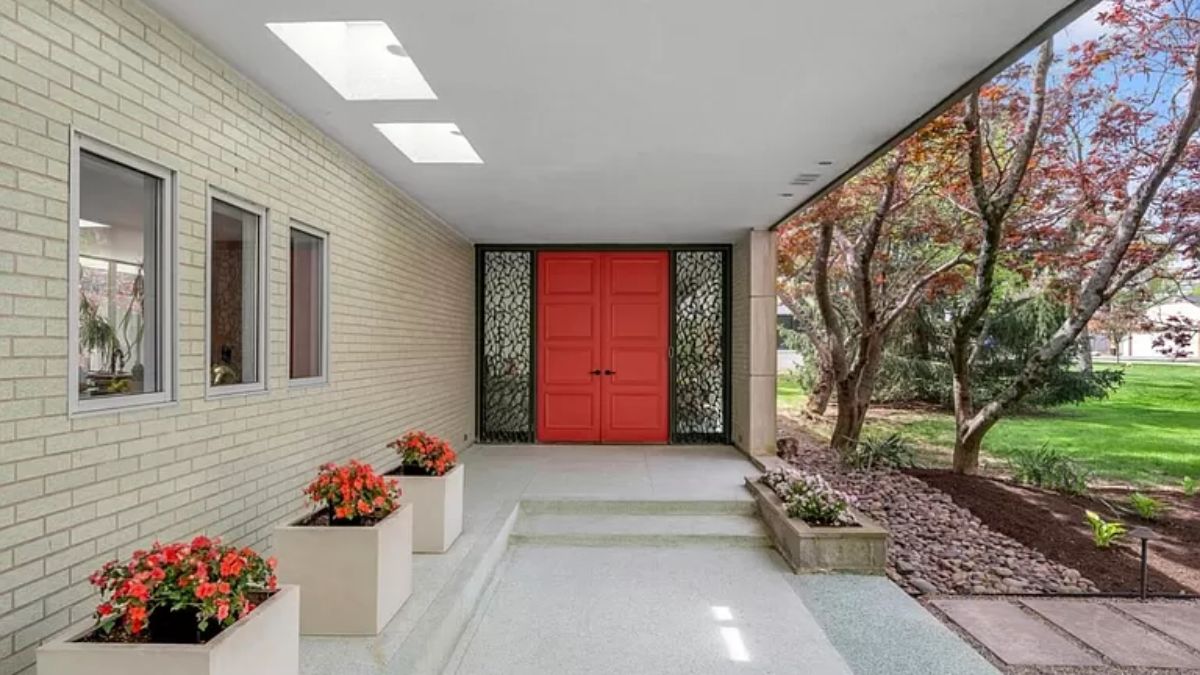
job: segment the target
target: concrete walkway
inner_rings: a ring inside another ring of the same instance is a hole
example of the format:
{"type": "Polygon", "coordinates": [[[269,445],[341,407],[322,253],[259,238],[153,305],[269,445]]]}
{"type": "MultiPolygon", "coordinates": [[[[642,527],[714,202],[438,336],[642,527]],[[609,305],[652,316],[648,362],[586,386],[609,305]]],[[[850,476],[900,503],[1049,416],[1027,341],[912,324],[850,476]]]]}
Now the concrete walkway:
{"type": "Polygon", "coordinates": [[[795,577],[773,549],[741,480],[755,469],[739,452],[727,447],[477,446],[463,453],[466,475],[464,534],[447,554],[415,556],[413,595],[380,635],[372,638],[303,638],[301,648],[303,675],[367,675],[541,673],[722,673],[994,673],[972,648],[886,579],[870,577],[795,577]]]}
{"type": "Polygon", "coordinates": [[[1007,666],[1027,668],[1084,667],[1100,672],[1107,670],[1155,668],[1195,671],[1200,668],[1200,603],[1184,601],[1093,600],[1062,598],[999,599],[947,598],[933,601],[932,605],[1007,666]]]}

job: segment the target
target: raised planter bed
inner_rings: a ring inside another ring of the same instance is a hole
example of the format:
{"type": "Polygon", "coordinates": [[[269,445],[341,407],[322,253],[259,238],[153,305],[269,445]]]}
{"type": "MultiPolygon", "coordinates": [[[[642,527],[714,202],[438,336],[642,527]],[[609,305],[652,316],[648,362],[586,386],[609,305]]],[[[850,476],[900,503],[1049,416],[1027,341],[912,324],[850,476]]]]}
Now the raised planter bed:
{"type": "Polygon", "coordinates": [[[760,483],[757,477],[748,477],[744,480],[756,501],[762,518],[778,550],[796,573],[839,572],[883,575],[885,571],[888,534],[886,530],[857,510],[849,510],[859,526],[839,527],[814,527],[801,520],[789,517],[782,501],[769,487],[760,483]]]}
{"type": "Polygon", "coordinates": [[[463,520],[464,466],[459,464],[442,476],[406,475],[399,469],[388,475],[397,479],[401,488],[401,502],[413,505],[413,552],[418,553],[442,553],[450,548],[462,532],[463,520]]]}
{"type": "Polygon", "coordinates": [[[150,644],[80,641],[96,630],[94,626],[66,631],[37,649],[37,672],[41,675],[213,675],[296,675],[299,671],[299,642],[300,588],[284,585],[251,612],[204,644],[150,644]]]}
{"type": "Polygon", "coordinates": [[[358,636],[378,634],[409,597],[412,590],[413,505],[403,504],[387,517],[371,526],[306,526],[301,524],[311,516],[275,529],[274,547],[278,561],[277,573],[281,582],[300,585],[304,591],[300,611],[300,633],[307,635],[327,635],[358,636]]]}

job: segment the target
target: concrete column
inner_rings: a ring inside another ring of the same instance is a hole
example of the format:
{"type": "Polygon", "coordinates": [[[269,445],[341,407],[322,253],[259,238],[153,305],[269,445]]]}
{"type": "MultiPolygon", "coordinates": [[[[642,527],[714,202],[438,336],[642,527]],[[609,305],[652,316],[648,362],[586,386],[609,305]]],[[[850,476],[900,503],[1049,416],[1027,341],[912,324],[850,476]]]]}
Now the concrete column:
{"type": "Polygon", "coordinates": [[[735,245],[733,253],[733,417],[734,443],[747,454],[774,455],[776,436],[776,238],[773,231],[752,230],[735,245]]]}

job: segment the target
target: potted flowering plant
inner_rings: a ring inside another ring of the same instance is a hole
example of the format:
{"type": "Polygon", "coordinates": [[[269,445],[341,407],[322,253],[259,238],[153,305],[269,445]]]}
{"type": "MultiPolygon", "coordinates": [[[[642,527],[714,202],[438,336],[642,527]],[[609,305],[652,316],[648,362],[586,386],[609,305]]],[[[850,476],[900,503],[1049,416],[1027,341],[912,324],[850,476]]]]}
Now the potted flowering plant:
{"type": "Polygon", "coordinates": [[[396,475],[405,493],[405,502],[414,505],[414,553],[443,553],[450,547],[461,533],[463,522],[464,467],[457,463],[457,455],[448,442],[421,431],[411,431],[387,445],[401,456],[401,464],[388,475],[396,475]]]}
{"type": "Polygon", "coordinates": [[[395,480],[379,476],[370,465],[352,461],[345,465],[325,464],[303,492],[316,509],[311,514],[275,529],[275,549],[279,559],[279,579],[301,586],[304,594],[300,610],[300,633],[314,635],[377,635],[412,593],[413,507],[399,501],[400,493],[395,480]]]}
{"type": "Polygon", "coordinates": [[[274,559],[264,560],[251,549],[220,545],[220,541],[201,536],[187,542],[154,545],[148,550],[136,550],[128,562],[109,561],[89,579],[102,595],[91,625],[81,630],[73,628],[38,649],[38,671],[44,675],[84,673],[150,674],[163,672],[208,674],[260,672],[298,673],[299,590],[293,586],[277,587],[274,559]]]}

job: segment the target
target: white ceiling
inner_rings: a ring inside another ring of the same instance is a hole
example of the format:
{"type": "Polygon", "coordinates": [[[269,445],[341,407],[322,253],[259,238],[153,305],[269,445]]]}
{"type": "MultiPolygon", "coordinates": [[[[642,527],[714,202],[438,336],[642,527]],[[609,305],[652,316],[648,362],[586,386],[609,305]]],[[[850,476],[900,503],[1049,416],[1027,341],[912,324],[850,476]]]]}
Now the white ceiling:
{"type": "Polygon", "coordinates": [[[157,8],[473,240],[482,243],[724,242],[748,228],[764,228],[949,95],[1071,2],[1064,0],[207,0],[149,0],[157,8]],[[267,22],[300,20],[382,20],[387,22],[439,97],[436,101],[346,102],[264,26],[267,22]],[[455,121],[485,161],[479,165],[413,164],[381,137],[374,122],[455,121]],[[799,173],[822,173],[822,178],[804,188],[788,185],[799,173]]]}

